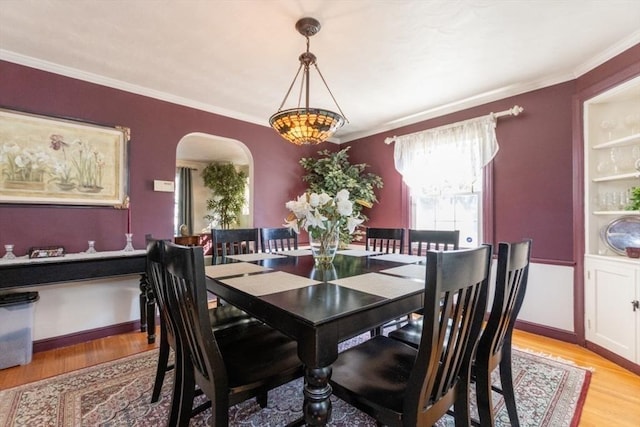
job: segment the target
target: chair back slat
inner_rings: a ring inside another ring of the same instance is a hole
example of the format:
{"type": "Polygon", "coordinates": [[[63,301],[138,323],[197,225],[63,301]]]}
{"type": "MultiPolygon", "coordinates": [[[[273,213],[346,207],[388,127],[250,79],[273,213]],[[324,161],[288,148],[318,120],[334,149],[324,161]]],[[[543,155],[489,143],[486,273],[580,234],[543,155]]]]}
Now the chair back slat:
{"type": "Polygon", "coordinates": [[[459,230],[423,230],[409,229],[408,234],[409,245],[408,246],[408,254],[422,256],[429,250],[459,250],[459,230]]]}
{"type": "Polygon", "coordinates": [[[294,249],[298,249],[298,235],[291,229],[287,227],[281,227],[277,228],[260,228],[260,243],[262,252],[272,252],[285,251],[294,249]]]}
{"type": "Polygon", "coordinates": [[[491,256],[491,247],[485,245],[474,249],[450,251],[427,251],[427,269],[425,283],[425,300],[422,336],[415,365],[409,379],[404,405],[404,413],[407,418],[407,425],[433,425],[463,393],[459,393],[457,388],[470,381],[470,363],[480,332],[486,305],[491,256]]]}
{"type": "Polygon", "coordinates": [[[223,260],[229,255],[245,254],[258,252],[259,232],[258,228],[251,228],[247,229],[212,229],[212,262],[214,265],[223,260]]]}
{"type": "Polygon", "coordinates": [[[374,228],[370,227],[366,229],[365,246],[366,250],[377,251],[388,253],[404,253],[404,228],[374,228]]]}

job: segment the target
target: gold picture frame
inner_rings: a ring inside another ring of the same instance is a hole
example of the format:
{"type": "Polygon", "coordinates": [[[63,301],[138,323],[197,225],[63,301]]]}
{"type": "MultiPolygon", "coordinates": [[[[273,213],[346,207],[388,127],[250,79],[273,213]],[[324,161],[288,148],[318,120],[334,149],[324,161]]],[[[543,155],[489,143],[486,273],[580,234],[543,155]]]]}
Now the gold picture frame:
{"type": "Polygon", "coordinates": [[[31,204],[94,205],[118,206],[124,203],[128,187],[127,147],[130,137],[130,130],[124,127],[100,125],[68,119],[45,116],[0,108],[0,203],[31,204]]]}

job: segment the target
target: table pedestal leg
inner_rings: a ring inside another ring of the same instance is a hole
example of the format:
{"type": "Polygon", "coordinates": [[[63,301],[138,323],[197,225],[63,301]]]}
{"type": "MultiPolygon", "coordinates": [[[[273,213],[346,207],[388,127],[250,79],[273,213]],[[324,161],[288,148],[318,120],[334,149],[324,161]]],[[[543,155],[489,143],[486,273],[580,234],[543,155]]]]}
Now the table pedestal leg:
{"type": "Polygon", "coordinates": [[[305,368],[304,402],[303,407],[304,418],[307,425],[312,426],[323,426],[327,424],[330,419],[332,406],[330,399],[332,389],[328,382],[332,371],[332,367],[326,367],[322,368],[305,368]]]}

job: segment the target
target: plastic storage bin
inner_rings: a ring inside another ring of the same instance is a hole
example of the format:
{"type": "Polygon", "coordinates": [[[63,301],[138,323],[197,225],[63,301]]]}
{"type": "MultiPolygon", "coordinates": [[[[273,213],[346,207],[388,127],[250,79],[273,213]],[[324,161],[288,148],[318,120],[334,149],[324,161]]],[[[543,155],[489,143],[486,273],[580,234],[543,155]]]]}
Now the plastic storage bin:
{"type": "Polygon", "coordinates": [[[0,295],[0,369],[30,363],[32,358],[33,342],[34,303],[40,298],[37,292],[24,292],[22,293],[12,293],[0,295]]]}

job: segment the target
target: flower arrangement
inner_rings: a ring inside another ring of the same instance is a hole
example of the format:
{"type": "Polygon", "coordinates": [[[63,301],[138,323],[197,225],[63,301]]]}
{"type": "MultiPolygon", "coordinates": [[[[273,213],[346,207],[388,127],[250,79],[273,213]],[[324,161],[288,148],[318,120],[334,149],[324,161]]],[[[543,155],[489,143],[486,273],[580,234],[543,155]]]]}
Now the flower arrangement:
{"type": "MultiPolygon", "coordinates": [[[[363,207],[371,208],[377,200],[374,190],[383,187],[383,182],[381,177],[375,174],[364,172],[370,166],[365,163],[353,164],[349,161],[348,151],[350,146],[337,152],[331,152],[327,150],[318,151],[318,157],[301,158],[300,163],[306,173],[302,178],[308,185],[309,191],[320,194],[325,193],[331,196],[336,195],[338,191],[343,189],[349,191],[350,196],[358,202],[353,205],[354,216],[366,221],[367,217],[362,211],[363,207]]],[[[361,240],[364,234],[359,230],[350,233],[343,225],[340,235],[341,246],[346,247],[350,242],[361,240]]]]}
{"type": "MultiPolygon", "coordinates": [[[[349,198],[349,190],[341,189],[334,198],[325,193],[306,193],[291,201],[287,202],[285,206],[291,211],[284,225],[297,233],[302,229],[309,233],[311,248],[317,264],[331,264],[339,243],[339,230],[345,227],[349,235],[353,233],[358,225],[364,220],[354,213],[354,203],[349,198]]],[[[361,200],[355,200],[358,205],[369,206],[368,202],[361,200]]]]}

